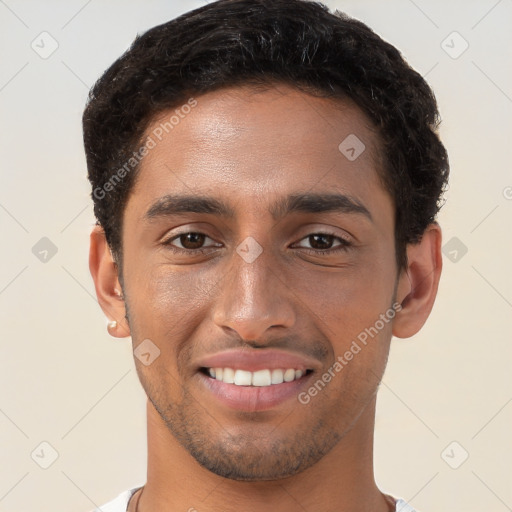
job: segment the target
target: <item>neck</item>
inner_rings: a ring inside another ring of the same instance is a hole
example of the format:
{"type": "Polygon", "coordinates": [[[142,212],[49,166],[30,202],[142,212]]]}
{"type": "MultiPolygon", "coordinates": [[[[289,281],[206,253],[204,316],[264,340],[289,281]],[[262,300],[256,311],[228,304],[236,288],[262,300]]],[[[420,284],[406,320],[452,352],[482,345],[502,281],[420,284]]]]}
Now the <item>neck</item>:
{"type": "Polygon", "coordinates": [[[373,440],[375,409],[375,398],[365,409],[352,428],[327,455],[318,462],[301,473],[280,480],[253,482],[236,481],[221,477],[202,467],[176,440],[149,401],[147,406],[148,424],[148,477],[139,506],[140,512],[151,510],[184,510],[202,512],[225,510],[227,505],[249,512],[266,512],[271,502],[273,512],[294,512],[301,508],[310,512],[361,512],[369,510],[376,512],[388,512],[389,504],[375,484],[373,470],[373,440]]]}

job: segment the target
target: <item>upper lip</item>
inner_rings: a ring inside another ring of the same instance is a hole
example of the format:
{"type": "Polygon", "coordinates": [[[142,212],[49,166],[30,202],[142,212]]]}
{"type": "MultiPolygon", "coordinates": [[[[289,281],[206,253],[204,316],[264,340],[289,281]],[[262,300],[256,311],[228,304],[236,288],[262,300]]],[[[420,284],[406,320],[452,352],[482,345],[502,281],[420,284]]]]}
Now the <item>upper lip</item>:
{"type": "Polygon", "coordinates": [[[200,359],[196,361],[197,368],[231,368],[254,372],[259,370],[268,369],[286,369],[313,370],[319,366],[319,362],[314,359],[301,355],[285,351],[273,349],[237,349],[220,352],[200,359]]]}

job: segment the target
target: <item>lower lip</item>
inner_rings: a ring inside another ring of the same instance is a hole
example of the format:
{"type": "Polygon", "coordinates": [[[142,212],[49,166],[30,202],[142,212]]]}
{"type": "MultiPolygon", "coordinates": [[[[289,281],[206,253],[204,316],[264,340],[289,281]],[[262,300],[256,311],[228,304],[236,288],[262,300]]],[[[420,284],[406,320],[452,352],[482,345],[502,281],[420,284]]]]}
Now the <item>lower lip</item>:
{"type": "Polygon", "coordinates": [[[216,398],[220,403],[232,409],[249,412],[262,411],[272,409],[293,398],[297,400],[297,398],[302,388],[306,386],[313,372],[309,373],[294,381],[268,386],[261,387],[255,386],[240,386],[233,384],[228,384],[210,377],[200,372],[198,374],[202,383],[216,398]]]}

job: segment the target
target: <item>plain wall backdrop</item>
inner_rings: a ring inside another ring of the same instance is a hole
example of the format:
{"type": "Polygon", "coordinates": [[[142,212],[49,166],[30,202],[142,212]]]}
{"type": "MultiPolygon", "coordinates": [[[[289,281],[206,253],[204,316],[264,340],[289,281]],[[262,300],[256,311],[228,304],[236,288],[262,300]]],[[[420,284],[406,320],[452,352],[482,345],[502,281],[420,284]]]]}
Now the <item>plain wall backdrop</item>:
{"type": "MultiPolygon", "coordinates": [[[[0,220],[2,244],[0,274],[0,512],[86,512],[146,480],[145,396],[136,375],[129,339],[109,338],[88,267],[89,232],[95,223],[82,143],[81,117],[89,87],[130,44],[135,35],[204,3],[200,1],[82,0],[59,1],[0,0],[0,173],[0,220]]],[[[330,0],[326,4],[360,19],[400,50],[412,66],[426,77],[436,93],[443,121],[441,131],[451,162],[450,187],[439,220],[444,230],[444,268],[437,301],[424,329],[410,340],[393,340],[389,364],[379,394],[376,424],[375,461],[377,482],[383,490],[407,500],[422,512],[504,512],[512,509],[512,387],[511,383],[512,253],[512,69],[512,0],[463,0],[330,0]]]]}

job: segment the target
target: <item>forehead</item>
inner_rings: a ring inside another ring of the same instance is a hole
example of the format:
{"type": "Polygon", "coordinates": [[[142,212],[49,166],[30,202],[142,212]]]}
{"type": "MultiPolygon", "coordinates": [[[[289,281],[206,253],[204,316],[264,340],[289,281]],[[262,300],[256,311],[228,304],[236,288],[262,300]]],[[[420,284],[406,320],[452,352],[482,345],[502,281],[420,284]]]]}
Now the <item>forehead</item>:
{"type": "Polygon", "coordinates": [[[241,200],[245,211],[262,208],[262,199],[288,195],[294,191],[336,191],[359,199],[376,191],[384,193],[377,175],[378,140],[369,120],[352,102],[314,97],[282,84],[265,90],[257,90],[248,86],[223,89],[205,94],[194,98],[194,108],[176,108],[163,112],[150,123],[144,137],[153,139],[154,145],[141,161],[137,179],[129,200],[142,217],[144,207],[150,207],[151,201],[166,194],[207,195],[221,195],[236,202],[241,200]]]}

